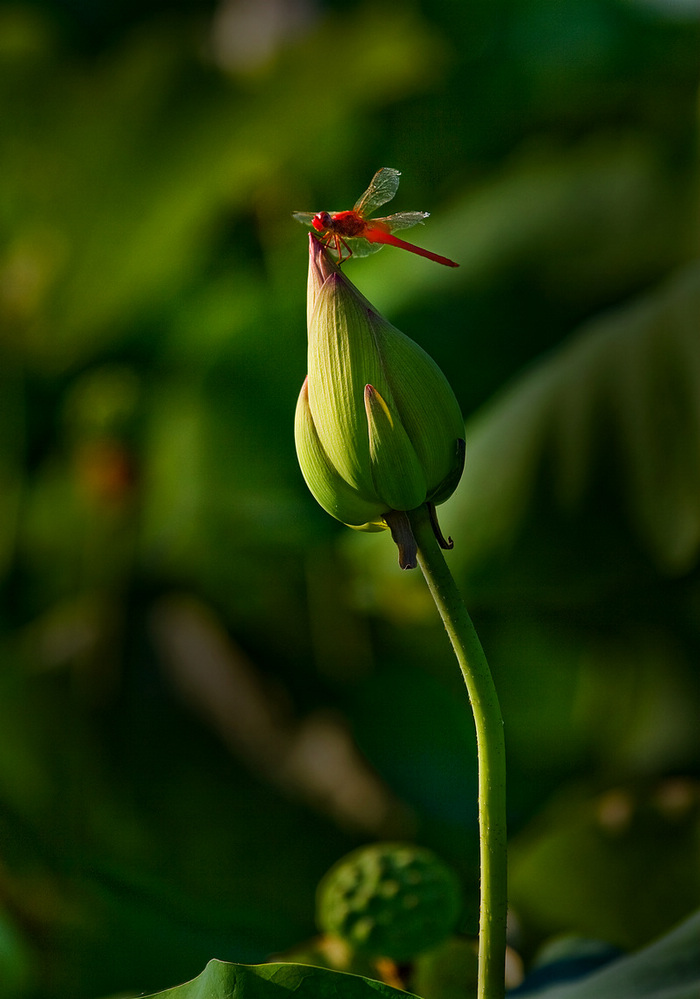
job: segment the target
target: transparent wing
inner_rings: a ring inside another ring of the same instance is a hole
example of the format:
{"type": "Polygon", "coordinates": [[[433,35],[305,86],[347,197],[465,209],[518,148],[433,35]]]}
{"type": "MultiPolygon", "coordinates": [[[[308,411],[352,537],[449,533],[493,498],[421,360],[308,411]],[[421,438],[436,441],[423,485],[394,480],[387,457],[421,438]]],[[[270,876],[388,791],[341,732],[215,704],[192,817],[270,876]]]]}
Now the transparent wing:
{"type": "Polygon", "coordinates": [[[381,218],[373,219],[372,222],[382,224],[391,232],[412,227],[418,224],[423,224],[425,219],[430,216],[428,212],[403,212],[381,218]]]}
{"type": "Polygon", "coordinates": [[[314,213],[300,212],[295,212],[291,214],[293,218],[303,224],[310,226],[312,225],[313,218],[315,217],[314,213]]]}
{"type": "MultiPolygon", "coordinates": [[[[382,243],[371,243],[367,240],[361,237],[346,238],[342,241],[345,247],[343,251],[343,259],[348,259],[347,249],[351,250],[351,257],[356,258],[365,257],[375,253],[384,247],[382,243]]],[[[332,241],[326,248],[328,252],[335,261],[338,257],[337,251],[332,241]]]]}
{"type": "Polygon", "coordinates": [[[383,244],[379,243],[371,243],[367,240],[360,237],[347,239],[346,241],[352,252],[353,257],[365,257],[375,253],[382,249],[383,244]]]}
{"type": "Polygon", "coordinates": [[[381,168],[375,174],[368,188],[355,204],[353,210],[358,213],[361,217],[365,218],[381,206],[390,201],[395,195],[399,187],[400,171],[390,168],[381,168]]]}

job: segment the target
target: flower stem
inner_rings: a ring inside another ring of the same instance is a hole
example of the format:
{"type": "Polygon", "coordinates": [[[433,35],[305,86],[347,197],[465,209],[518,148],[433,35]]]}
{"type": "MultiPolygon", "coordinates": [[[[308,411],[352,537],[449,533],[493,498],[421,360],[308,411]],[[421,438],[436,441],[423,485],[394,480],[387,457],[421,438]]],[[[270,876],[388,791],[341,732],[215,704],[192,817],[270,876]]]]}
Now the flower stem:
{"type": "Polygon", "coordinates": [[[474,717],[477,738],[481,882],[479,942],[478,999],[504,999],[507,893],[505,742],[499,702],[487,660],[472,622],[434,534],[428,509],[425,505],[408,513],[418,550],[418,561],[449,636],[465,681],[474,717]]]}

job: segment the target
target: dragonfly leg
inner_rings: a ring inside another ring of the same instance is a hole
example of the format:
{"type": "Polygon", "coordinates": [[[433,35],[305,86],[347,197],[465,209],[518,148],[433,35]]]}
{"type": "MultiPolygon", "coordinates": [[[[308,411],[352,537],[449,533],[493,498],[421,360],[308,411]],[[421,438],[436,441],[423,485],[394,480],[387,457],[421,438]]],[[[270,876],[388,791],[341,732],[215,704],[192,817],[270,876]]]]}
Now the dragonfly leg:
{"type": "Polygon", "coordinates": [[[328,232],[324,240],[324,246],[329,249],[333,249],[337,256],[337,262],[339,266],[342,262],[352,256],[352,250],[346,242],[338,233],[328,232]],[[342,252],[344,248],[345,253],[342,252]]]}
{"type": "Polygon", "coordinates": [[[330,231],[327,232],[323,241],[323,245],[329,250],[333,249],[340,259],[340,254],[339,239],[338,235],[330,231]]]}
{"type": "Polygon", "coordinates": [[[338,264],[340,265],[344,260],[349,259],[352,255],[352,250],[339,234],[335,233],[335,237],[336,251],[338,255],[338,264]],[[341,246],[345,249],[346,253],[343,256],[341,246]]]}

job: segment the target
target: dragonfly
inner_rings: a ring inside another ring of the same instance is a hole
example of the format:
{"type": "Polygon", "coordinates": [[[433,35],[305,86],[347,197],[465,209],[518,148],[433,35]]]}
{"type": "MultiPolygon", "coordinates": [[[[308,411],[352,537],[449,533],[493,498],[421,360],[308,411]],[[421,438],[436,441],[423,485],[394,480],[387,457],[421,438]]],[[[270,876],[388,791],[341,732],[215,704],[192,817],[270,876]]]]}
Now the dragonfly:
{"type": "Polygon", "coordinates": [[[394,235],[395,231],[421,224],[430,214],[426,212],[404,212],[378,218],[369,218],[376,210],[394,198],[399,185],[400,171],[385,166],[376,172],[369,186],[351,210],[332,212],[323,211],[318,213],[296,212],[292,214],[296,220],[309,226],[320,235],[325,246],[334,250],[340,264],[351,256],[366,256],[381,249],[383,245],[392,245],[450,267],[459,266],[456,262],[406,241],[394,235]]]}

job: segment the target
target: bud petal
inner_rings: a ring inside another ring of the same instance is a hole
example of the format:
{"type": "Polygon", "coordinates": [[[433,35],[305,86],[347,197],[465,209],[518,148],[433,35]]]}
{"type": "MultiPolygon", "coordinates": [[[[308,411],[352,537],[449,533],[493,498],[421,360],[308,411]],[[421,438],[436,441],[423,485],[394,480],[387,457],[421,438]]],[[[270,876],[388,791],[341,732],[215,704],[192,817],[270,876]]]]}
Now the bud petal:
{"type": "Polygon", "coordinates": [[[439,505],[447,500],[454,492],[461,478],[464,469],[466,454],[466,442],[463,438],[459,438],[456,442],[454,458],[451,468],[444,480],[429,494],[428,499],[432,506],[439,505]]]}
{"type": "Polygon", "coordinates": [[[295,440],[300,467],[308,487],[319,504],[332,516],[349,526],[369,531],[378,531],[387,527],[382,520],[383,509],[379,503],[366,502],[339,475],[328,458],[319,440],[308,403],[308,378],[304,383],[298,399],[295,418],[295,440]]]}
{"type": "Polygon", "coordinates": [[[376,349],[367,307],[353,292],[343,274],[331,273],[318,294],[309,330],[308,373],[309,404],[320,440],[330,460],[341,476],[366,499],[376,498],[369,457],[369,439],[364,402],[365,384],[374,384],[384,396],[391,399],[391,393],[382,370],[381,358],[376,349]]]}
{"type": "Polygon", "coordinates": [[[317,248],[320,244],[311,232],[309,238],[309,265],[307,283],[307,329],[310,325],[317,297],[325,281],[330,274],[339,270],[326,253],[318,252],[317,248]]]}
{"type": "Polygon", "coordinates": [[[369,451],[371,472],[376,494],[385,501],[387,510],[411,510],[421,505],[426,499],[426,479],[415,451],[399,419],[391,413],[387,404],[378,391],[371,385],[366,385],[364,397],[369,433],[369,451]]]}
{"type": "Polygon", "coordinates": [[[440,368],[421,347],[394,327],[376,312],[371,312],[370,321],[378,352],[385,358],[385,367],[394,403],[424,471],[429,498],[458,469],[457,476],[452,489],[437,502],[443,502],[454,491],[461,475],[464,461],[459,459],[457,442],[464,437],[464,424],[459,405],[450,386],[440,368]]]}

